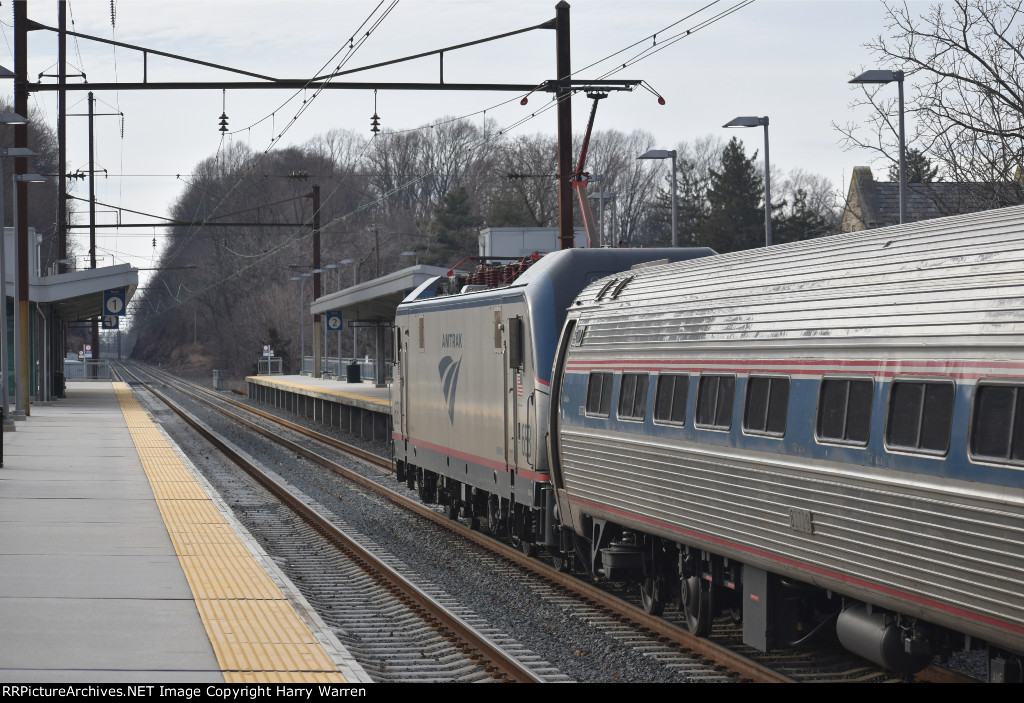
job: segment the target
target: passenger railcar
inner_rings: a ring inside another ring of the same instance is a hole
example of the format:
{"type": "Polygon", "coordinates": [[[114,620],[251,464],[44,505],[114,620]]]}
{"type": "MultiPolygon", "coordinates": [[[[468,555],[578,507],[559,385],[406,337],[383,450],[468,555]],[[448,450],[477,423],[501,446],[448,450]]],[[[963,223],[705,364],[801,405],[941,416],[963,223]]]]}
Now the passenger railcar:
{"type": "Polygon", "coordinates": [[[571,300],[591,281],[651,260],[676,261],[714,253],[707,249],[577,249],[557,252],[512,263],[484,262],[473,279],[454,274],[426,282],[407,297],[396,314],[396,372],[392,389],[393,453],[397,476],[416,487],[424,500],[446,505],[452,518],[460,514],[477,523],[484,519],[493,530],[521,542],[528,552],[537,544],[557,546],[546,446],[550,377],[558,336],[571,300]]]}
{"type": "Polygon", "coordinates": [[[594,575],[641,582],[646,607],[654,613],[673,598],[684,608],[693,631],[707,633],[711,616],[726,608],[742,619],[745,641],[762,649],[807,638],[818,629],[836,627],[845,646],[897,670],[915,672],[940,651],[971,644],[964,635],[989,643],[992,679],[1021,680],[1024,627],[1024,208],[1011,208],[615,273],[586,287],[571,305],[558,346],[551,386],[551,477],[564,550],[594,575]]]}

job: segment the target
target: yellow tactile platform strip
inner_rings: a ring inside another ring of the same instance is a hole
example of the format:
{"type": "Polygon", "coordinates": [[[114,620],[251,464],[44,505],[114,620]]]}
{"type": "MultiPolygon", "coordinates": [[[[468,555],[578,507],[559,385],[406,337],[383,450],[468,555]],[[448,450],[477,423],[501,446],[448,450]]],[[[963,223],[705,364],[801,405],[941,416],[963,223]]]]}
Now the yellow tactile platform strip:
{"type": "Polygon", "coordinates": [[[114,383],[114,388],[168,530],[224,676],[228,683],[346,683],[345,679],[291,605],[242,542],[131,393],[126,383],[114,383]]]}

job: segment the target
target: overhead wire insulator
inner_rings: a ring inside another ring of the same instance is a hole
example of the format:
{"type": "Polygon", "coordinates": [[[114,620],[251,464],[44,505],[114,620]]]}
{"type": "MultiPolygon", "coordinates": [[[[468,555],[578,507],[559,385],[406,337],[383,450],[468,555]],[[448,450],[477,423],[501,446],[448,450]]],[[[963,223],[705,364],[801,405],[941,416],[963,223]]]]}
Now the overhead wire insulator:
{"type": "Polygon", "coordinates": [[[219,117],[220,123],[219,131],[223,133],[228,132],[228,117],[226,114],[226,89],[222,89],[222,115],[219,117]]]}
{"type": "Polygon", "coordinates": [[[375,134],[375,135],[380,132],[380,119],[377,113],[377,91],[375,88],[374,93],[374,113],[371,119],[371,132],[375,134]]]}

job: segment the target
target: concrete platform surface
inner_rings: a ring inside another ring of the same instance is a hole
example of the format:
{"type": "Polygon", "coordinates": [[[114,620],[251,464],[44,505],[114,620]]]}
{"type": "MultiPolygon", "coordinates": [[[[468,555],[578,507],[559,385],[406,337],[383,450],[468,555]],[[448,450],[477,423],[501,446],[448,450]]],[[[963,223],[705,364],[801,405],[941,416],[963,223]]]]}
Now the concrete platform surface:
{"type": "Polygon", "coordinates": [[[136,443],[142,431],[148,432],[147,446],[180,463],[177,481],[195,481],[194,500],[205,500],[227,534],[245,544],[231,563],[216,568],[255,570],[269,583],[276,584],[274,608],[290,610],[313,631],[302,651],[322,650],[326,665],[315,669],[316,680],[366,682],[370,680],[294,588],[172,442],[149,420],[126,385],[107,382],[68,382],[66,400],[31,407],[31,417],[3,436],[3,466],[0,470],[0,682],[173,683],[237,681],[264,674],[280,678],[290,670],[262,660],[251,667],[225,664],[225,644],[212,634],[202,615],[214,601],[196,591],[195,574],[185,572],[176,535],[187,527],[182,522],[169,531],[167,498],[155,497],[151,459],[141,459],[136,443]]]}
{"type": "Polygon", "coordinates": [[[224,682],[224,678],[173,547],[111,384],[68,382],[68,398],[49,405],[32,405],[30,418],[5,435],[0,476],[0,646],[0,681],[191,681],[224,682]]]}

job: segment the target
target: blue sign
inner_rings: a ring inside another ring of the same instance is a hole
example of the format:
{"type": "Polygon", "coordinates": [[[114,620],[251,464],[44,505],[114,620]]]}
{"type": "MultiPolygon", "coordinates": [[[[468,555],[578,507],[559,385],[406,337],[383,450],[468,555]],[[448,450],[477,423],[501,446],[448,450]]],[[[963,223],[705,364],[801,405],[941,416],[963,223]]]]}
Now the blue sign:
{"type": "Polygon", "coordinates": [[[122,316],[126,315],[126,293],[124,288],[110,289],[104,290],[104,305],[102,314],[108,316],[122,316]]]}
{"type": "Polygon", "coordinates": [[[119,317],[114,315],[104,315],[102,321],[102,329],[119,329],[119,317]]]}
{"type": "Polygon", "coordinates": [[[341,311],[333,311],[326,313],[327,327],[328,331],[339,331],[343,329],[343,316],[341,311]]]}

